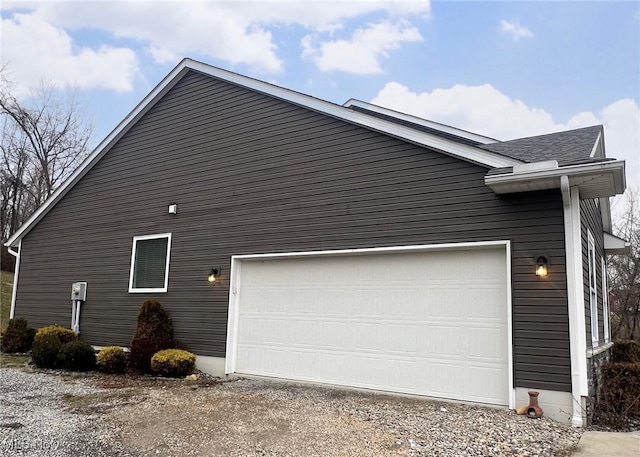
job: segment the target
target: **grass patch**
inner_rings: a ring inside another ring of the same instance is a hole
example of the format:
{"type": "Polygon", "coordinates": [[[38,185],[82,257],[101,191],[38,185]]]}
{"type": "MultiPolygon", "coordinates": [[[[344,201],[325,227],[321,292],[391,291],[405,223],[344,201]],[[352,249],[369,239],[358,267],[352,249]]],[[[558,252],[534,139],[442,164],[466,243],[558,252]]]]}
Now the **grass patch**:
{"type": "Polygon", "coordinates": [[[0,357],[0,368],[20,368],[26,366],[27,362],[30,360],[30,356],[25,355],[2,354],[0,357]]]}
{"type": "Polygon", "coordinates": [[[135,404],[145,400],[142,389],[134,389],[122,389],[88,394],[84,395],[64,394],[62,398],[66,405],[77,413],[84,414],[104,413],[113,408],[129,404],[135,404]]]}
{"type": "Polygon", "coordinates": [[[0,326],[3,330],[7,327],[9,319],[13,286],[14,272],[0,271],[0,326]]]}

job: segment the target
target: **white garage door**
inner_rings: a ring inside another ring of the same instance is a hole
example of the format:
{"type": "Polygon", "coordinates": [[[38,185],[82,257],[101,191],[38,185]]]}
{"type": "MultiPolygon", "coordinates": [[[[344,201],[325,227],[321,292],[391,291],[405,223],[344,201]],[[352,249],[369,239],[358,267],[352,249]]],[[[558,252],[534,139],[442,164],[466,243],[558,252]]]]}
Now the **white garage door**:
{"type": "Polygon", "coordinates": [[[503,405],[508,405],[508,336],[507,277],[505,248],[380,254],[308,257],[278,259],[242,260],[236,289],[237,327],[235,338],[235,372],[240,373],[309,381],[503,405]]]}

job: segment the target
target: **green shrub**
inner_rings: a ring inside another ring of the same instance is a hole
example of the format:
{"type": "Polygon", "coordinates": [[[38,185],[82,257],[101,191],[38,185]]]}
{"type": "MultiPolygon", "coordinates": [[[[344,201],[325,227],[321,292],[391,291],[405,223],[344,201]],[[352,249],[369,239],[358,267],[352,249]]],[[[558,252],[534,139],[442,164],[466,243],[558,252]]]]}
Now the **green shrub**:
{"type": "Polygon", "coordinates": [[[68,370],[77,371],[90,371],[96,368],[96,360],[95,351],[90,344],[80,339],[76,339],[64,344],[63,344],[58,354],[58,362],[60,367],[68,370]]]}
{"type": "Polygon", "coordinates": [[[615,342],[611,349],[611,363],[640,363],[640,343],[633,340],[620,340],[615,342]]]}
{"type": "Polygon", "coordinates": [[[26,319],[22,318],[18,318],[9,320],[7,328],[1,333],[0,340],[0,351],[6,353],[23,353],[28,352],[31,350],[36,331],[32,328],[28,327],[26,319]]]}
{"type": "Polygon", "coordinates": [[[148,300],[143,303],[140,309],[137,320],[137,326],[131,342],[129,362],[129,366],[136,371],[149,373],[151,370],[151,359],[154,354],[162,350],[172,348],[174,344],[173,337],[173,330],[171,320],[162,305],[156,300],[148,300]]]}
{"type": "Polygon", "coordinates": [[[127,357],[125,352],[120,346],[110,346],[102,349],[99,353],[97,359],[97,366],[100,371],[106,373],[121,373],[126,370],[127,362],[127,357]]]}
{"type": "Polygon", "coordinates": [[[168,349],[160,351],[153,355],[151,362],[151,369],[155,372],[167,377],[183,377],[188,375],[194,371],[195,367],[196,356],[190,352],[178,349],[168,349]]]}
{"type": "Polygon", "coordinates": [[[78,335],[72,330],[64,327],[60,325],[56,324],[56,325],[47,326],[39,329],[36,334],[36,338],[39,335],[48,335],[50,334],[56,336],[60,341],[63,344],[67,343],[76,339],[78,339],[78,335]]]}
{"type": "Polygon", "coordinates": [[[33,344],[31,356],[33,362],[37,367],[44,368],[56,368],[58,364],[58,354],[62,346],[60,339],[55,333],[36,333],[33,344]]]}

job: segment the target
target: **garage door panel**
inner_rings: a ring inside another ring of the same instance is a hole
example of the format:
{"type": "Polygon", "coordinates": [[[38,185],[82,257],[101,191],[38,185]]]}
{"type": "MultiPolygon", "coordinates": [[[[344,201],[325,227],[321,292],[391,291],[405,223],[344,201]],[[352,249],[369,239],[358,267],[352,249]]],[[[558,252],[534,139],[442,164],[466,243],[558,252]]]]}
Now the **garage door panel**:
{"type": "Polygon", "coordinates": [[[238,328],[235,372],[360,387],[499,404],[508,404],[506,261],[504,249],[482,250],[242,261],[238,295],[238,328]]]}

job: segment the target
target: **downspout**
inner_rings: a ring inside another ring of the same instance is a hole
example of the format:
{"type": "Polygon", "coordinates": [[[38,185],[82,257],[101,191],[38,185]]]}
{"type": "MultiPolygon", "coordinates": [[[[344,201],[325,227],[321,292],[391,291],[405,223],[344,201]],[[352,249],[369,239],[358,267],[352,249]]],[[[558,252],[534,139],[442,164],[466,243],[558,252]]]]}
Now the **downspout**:
{"type": "Polygon", "coordinates": [[[570,350],[571,361],[572,409],[571,424],[576,427],[584,426],[582,398],[588,396],[586,350],[586,338],[582,265],[579,190],[575,187],[571,189],[567,175],[561,177],[561,190],[563,202],[567,284],[570,350]]]}
{"type": "Polygon", "coordinates": [[[17,290],[19,269],[20,265],[21,239],[18,246],[18,251],[14,251],[10,246],[7,246],[8,252],[16,258],[14,269],[14,274],[12,291],[12,295],[10,313],[10,319],[13,319],[15,316],[15,309],[17,290]]]}

